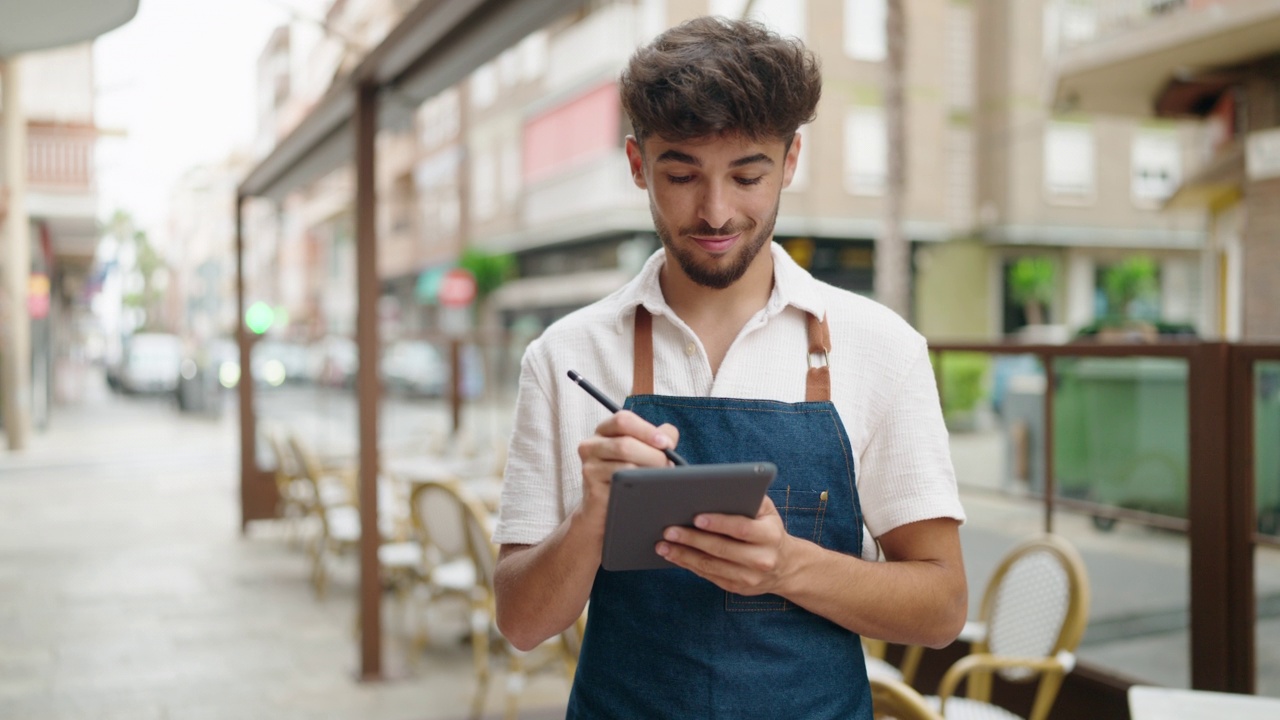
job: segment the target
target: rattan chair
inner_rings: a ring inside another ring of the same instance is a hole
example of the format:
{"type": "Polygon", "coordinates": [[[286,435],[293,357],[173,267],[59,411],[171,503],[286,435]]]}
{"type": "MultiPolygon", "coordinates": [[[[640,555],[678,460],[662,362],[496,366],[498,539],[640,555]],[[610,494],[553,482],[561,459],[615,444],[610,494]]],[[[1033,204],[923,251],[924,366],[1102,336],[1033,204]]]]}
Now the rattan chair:
{"type": "MultiPolygon", "coordinates": [[[[1047,534],[1021,542],[1003,558],[985,590],[978,622],[965,626],[973,651],[950,667],[939,684],[939,696],[928,699],[948,720],[985,718],[1009,720],[1020,717],[990,702],[993,672],[1008,682],[1039,682],[1029,720],[1046,720],[1065,676],[1074,668],[1076,649],[1086,628],[1090,595],[1086,569],[1077,551],[1062,537],[1047,534]],[[967,682],[967,697],[954,696],[961,682],[967,682]]],[[[920,648],[909,648],[904,667],[918,665],[920,648]]]]}
{"type": "Polygon", "coordinates": [[[273,425],[264,425],[260,430],[274,461],[273,479],[276,486],[279,499],[277,509],[277,514],[285,524],[286,536],[291,544],[302,539],[302,525],[310,514],[310,508],[313,503],[310,483],[306,479],[294,453],[286,447],[286,442],[282,435],[283,431],[273,425]]]}
{"type": "MultiPolygon", "coordinates": [[[[489,514],[481,502],[457,482],[424,483],[423,488],[439,488],[439,497],[451,499],[462,522],[466,544],[476,571],[474,591],[471,595],[471,631],[474,665],[477,681],[471,716],[479,719],[483,714],[495,658],[505,667],[504,690],[505,700],[504,717],[509,720],[517,717],[519,699],[528,675],[542,671],[560,671],[571,682],[575,671],[585,620],[581,618],[563,632],[528,653],[517,650],[497,630],[493,580],[498,548],[492,544],[489,514]]],[[[416,492],[427,492],[421,488],[416,492]]]]}
{"type": "MultiPolygon", "coordinates": [[[[308,511],[316,520],[319,529],[309,548],[312,563],[311,579],[317,599],[323,599],[327,591],[328,571],[327,566],[330,558],[354,552],[360,543],[361,527],[354,472],[335,474],[322,464],[304,441],[294,435],[289,437],[288,442],[302,470],[302,479],[308,486],[308,511]]],[[[394,580],[412,574],[421,563],[421,553],[416,543],[407,540],[407,531],[401,531],[401,522],[394,510],[401,504],[395,496],[394,482],[380,480],[378,489],[380,542],[377,554],[385,576],[394,580]]]]}
{"type": "Polygon", "coordinates": [[[876,720],[886,719],[901,720],[942,720],[942,716],[937,713],[919,693],[909,686],[898,680],[873,676],[869,678],[873,704],[873,715],[876,720]]]}

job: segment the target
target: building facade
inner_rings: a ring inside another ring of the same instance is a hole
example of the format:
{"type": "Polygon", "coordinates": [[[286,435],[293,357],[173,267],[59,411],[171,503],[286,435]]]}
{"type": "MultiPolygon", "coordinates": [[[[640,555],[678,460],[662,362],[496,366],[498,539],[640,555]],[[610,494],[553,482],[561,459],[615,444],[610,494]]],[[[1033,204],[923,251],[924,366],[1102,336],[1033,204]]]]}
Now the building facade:
{"type": "Polygon", "coordinates": [[[1050,97],[1057,107],[1113,113],[1147,123],[1172,118],[1200,120],[1204,128],[1198,168],[1182,177],[1176,192],[1166,203],[1169,213],[1188,207],[1209,214],[1209,234],[1200,260],[1207,334],[1230,340],[1273,341],[1280,339],[1280,245],[1275,238],[1280,229],[1280,62],[1280,3],[1270,0],[1171,0],[1158,3],[1061,3],[1060,13],[1073,13],[1080,30],[1061,39],[1054,61],[1050,97]]]}

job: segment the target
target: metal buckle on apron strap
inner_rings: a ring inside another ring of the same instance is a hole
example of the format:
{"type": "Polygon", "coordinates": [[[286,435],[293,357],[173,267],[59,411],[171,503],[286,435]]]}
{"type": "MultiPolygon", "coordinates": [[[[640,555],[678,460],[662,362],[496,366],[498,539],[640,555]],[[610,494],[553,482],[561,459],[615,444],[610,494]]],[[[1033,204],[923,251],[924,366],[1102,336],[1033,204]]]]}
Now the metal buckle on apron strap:
{"type": "Polygon", "coordinates": [[[830,351],[823,350],[821,351],[812,351],[808,353],[808,363],[810,369],[817,369],[829,366],[829,355],[830,351]]]}

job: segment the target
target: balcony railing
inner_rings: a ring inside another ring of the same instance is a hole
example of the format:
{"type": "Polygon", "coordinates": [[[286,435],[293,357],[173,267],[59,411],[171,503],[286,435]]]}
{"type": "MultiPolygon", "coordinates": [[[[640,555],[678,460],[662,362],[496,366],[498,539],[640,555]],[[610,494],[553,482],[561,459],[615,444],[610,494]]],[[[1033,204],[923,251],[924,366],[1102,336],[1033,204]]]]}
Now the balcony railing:
{"type": "Polygon", "coordinates": [[[1051,35],[1047,40],[1047,46],[1059,52],[1065,51],[1102,39],[1125,33],[1174,13],[1195,9],[1226,0],[1051,0],[1046,9],[1045,32],[1051,35]]]}
{"type": "Polygon", "coordinates": [[[35,190],[89,191],[93,186],[95,174],[94,153],[96,132],[91,128],[33,125],[28,129],[28,182],[35,190]]]}

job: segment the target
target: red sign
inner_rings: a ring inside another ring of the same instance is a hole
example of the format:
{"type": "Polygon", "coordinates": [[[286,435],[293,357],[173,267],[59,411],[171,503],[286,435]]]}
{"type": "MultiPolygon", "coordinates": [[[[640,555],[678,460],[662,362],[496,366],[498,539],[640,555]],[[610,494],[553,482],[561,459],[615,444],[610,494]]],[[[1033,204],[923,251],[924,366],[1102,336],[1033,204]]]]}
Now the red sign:
{"type": "Polygon", "coordinates": [[[51,285],[48,275],[41,273],[34,273],[29,276],[28,291],[28,312],[32,319],[44,319],[48,316],[50,308],[50,293],[51,285]]]}
{"type": "Polygon", "coordinates": [[[455,268],[448,271],[442,278],[438,293],[439,300],[442,305],[450,307],[464,307],[473,301],[476,295],[476,281],[471,272],[463,268],[455,268]]]}

